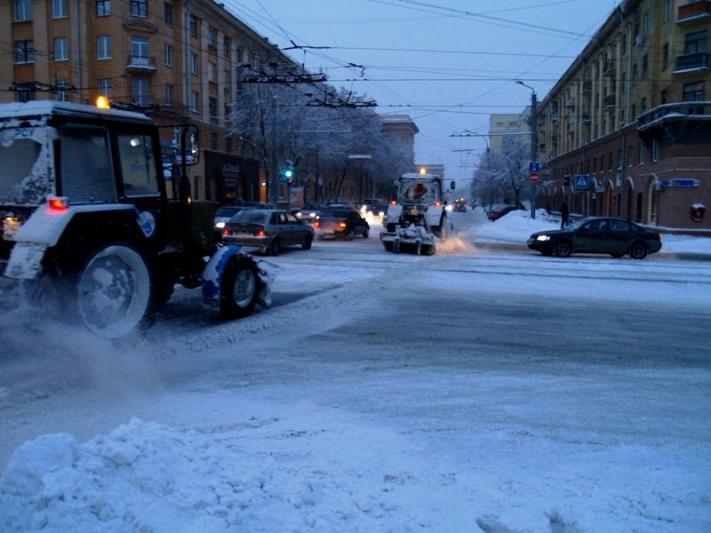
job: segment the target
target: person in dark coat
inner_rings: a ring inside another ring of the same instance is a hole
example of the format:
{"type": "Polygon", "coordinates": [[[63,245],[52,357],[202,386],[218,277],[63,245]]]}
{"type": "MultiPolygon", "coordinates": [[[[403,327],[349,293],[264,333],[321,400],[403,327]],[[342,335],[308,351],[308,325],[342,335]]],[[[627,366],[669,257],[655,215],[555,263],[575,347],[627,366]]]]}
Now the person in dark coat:
{"type": "Polygon", "coordinates": [[[568,203],[564,201],[561,208],[561,229],[565,228],[568,225],[569,221],[569,209],[567,204],[568,203]]]}

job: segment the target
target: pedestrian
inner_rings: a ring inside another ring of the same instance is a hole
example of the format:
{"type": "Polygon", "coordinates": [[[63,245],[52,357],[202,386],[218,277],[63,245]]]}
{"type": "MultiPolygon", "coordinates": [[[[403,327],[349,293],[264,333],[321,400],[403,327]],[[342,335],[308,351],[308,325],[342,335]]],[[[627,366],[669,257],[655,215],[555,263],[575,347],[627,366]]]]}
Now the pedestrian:
{"type": "Polygon", "coordinates": [[[566,201],[564,199],[561,209],[561,229],[565,228],[568,225],[569,221],[569,209],[566,201]]]}

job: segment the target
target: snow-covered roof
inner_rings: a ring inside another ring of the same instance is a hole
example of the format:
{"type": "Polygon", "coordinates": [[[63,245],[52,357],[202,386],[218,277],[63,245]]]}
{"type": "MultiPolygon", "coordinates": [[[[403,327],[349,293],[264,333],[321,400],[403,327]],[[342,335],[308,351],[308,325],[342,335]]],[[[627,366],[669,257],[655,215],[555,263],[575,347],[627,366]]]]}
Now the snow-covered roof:
{"type": "Polygon", "coordinates": [[[128,119],[144,122],[152,122],[149,118],[140,113],[111,109],[107,110],[88,105],[45,100],[22,103],[14,103],[0,104],[0,120],[12,118],[36,116],[43,116],[56,114],[67,115],[89,115],[97,117],[128,119]]]}

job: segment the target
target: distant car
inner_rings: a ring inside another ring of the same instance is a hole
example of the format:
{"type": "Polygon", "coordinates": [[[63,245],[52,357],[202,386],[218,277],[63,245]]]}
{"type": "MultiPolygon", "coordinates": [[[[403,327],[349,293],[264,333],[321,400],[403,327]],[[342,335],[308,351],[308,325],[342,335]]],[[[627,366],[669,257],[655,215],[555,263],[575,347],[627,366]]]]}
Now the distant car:
{"type": "Polygon", "coordinates": [[[635,259],[643,259],[647,254],[658,252],[661,248],[661,237],[659,233],[647,229],[622,219],[610,218],[589,217],[575,221],[563,229],[534,233],[528,240],[528,247],[549,256],[554,254],[559,257],[567,257],[574,253],[590,253],[609,254],[615,257],[621,257],[626,254],[635,259]]]}
{"type": "Polygon", "coordinates": [[[310,224],[314,222],[320,211],[324,209],[324,206],[320,204],[313,204],[307,205],[299,209],[295,210],[294,214],[298,219],[310,224]]]}
{"type": "Polygon", "coordinates": [[[222,206],[217,209],[215,213],[214,220],[214,224],[216,229],[221,230],[224,228],[226,223],[236,214],[244,208],[241,206],[222,206]]]}
{"type": "Polygon", "coordinates": [[[467,210],[467,206],[466,201],[462,198],[455,200],[454,205],[454,211],[459,212],[466,212],[467,210]]]}
{"type": "Polygon", "coordinates": [[[328,236],[341,237],[348,239],[353,239],[355,235],[361,235],[367,239],[369,235],[369,231],[370,227],[367,221],[361,216],[359,212],[353,209],[335,208],[329,208],[320,212],[314,224],[318,232],[320,237],[328,236]]]}
{"type": "Polygon", "coordinates": [[[506,206],[500,209],[492,210],[487,211],[487,218],[492,221],[495,221],[512,211],[520,209],[519,207],[513,206],[506,206]]]}
{"type": "Polygon", "coordinates": [[[292,214],[285,210],[267,209],[244,209],[236,214],[225,226],[222,235],[225,243],[245,246],[256,247],[263,253],[278,255],[283,247],[299,245],[306,251],[311,248],[314,235],[314,231],[311,226],[299,220],[292,214]]]}
{"type": "Polygon", "coordinates": [[[381,220],[385,215],[387,211],[387,203],[383,200],[371,198],[365,200],[360,209],[360,214],[364,217],[369,214],[375,218],[381,220]]]}

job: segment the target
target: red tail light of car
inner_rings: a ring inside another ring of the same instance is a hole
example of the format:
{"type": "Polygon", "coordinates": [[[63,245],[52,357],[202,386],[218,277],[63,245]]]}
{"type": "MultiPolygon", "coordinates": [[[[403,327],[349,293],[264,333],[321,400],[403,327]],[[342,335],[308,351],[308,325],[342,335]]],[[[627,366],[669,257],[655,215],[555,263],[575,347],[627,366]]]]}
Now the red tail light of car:
{"type": "Polygon", "coordinates": [[[313,222],[313,226],[317,228],[321,227],[320,226],[320,221],[317,220],[313,222]]]}
{"type": "Polygon", "coordinates": [[[347,227],[347,223],[345,222],[339,222],[338,227],[339,225],[339,228],[345,229],[347,227]]]}
{"type": "Polygon", "coordinates": [[[266,233],[264,229],[260,229],[255,232],[255,236],[260,237],[265,237],[266,235],[266,233]]]}

